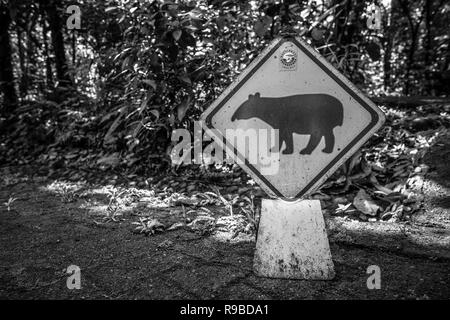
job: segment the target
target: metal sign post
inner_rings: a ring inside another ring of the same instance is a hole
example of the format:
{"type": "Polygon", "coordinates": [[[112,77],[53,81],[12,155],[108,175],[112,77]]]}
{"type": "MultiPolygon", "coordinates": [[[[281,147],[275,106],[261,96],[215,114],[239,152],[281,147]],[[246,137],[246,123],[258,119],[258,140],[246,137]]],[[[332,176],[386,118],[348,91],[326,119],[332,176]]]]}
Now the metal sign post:
{"type": "Polygon", "coordinates": [[[209,135],[217,141],[223,141],[228,154],[234,156],[238,163],[270,196],[279,200],[263,199],[254,265],[255,273],[263,276],[308,279],[330,279],[335,276],[320,206],[317,201],[290,201],[303,198],[315,190],[343,163],[366,142],[384,122],[384,113],[367,98],[317,52],[298,38],[280,38],[272,42],[221,95],[202,116],[209,135]],[[248,145],[239,142],[250,141],[250,150],[248,145]]]}

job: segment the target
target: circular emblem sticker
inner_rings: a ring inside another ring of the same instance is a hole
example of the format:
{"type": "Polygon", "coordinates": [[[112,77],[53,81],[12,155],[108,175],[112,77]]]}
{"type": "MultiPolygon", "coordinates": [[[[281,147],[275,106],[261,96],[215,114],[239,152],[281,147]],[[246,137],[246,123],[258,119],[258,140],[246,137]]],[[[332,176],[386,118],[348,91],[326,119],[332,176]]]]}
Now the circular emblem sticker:
{"type": "Polygon", "coordinates": [[[281,69],[286,70],[296,70],[297,62],[297,52],[290,48],[288,48],[283,50],[280,56],[280,61],[281,69]]]}

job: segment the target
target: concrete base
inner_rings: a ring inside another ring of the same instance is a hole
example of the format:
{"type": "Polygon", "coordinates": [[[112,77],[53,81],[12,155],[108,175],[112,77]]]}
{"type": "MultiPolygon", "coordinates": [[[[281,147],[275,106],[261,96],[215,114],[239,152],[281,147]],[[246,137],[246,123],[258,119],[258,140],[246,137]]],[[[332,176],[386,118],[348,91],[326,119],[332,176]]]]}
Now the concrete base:
{"type": "Polygon", "coordinates": [[[253,267],[256,275],[264,277],[275,278],[319,280],[330,280],[334,278],[335,274],[323,217],[319,200],[307,200],[292,202],[276,200],[263,199],[253,267]]]}

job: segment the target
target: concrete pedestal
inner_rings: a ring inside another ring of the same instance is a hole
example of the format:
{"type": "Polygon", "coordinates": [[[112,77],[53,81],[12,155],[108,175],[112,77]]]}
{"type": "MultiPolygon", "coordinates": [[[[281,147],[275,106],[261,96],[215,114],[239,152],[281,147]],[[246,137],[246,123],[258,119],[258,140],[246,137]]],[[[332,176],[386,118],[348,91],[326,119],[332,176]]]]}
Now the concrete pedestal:
{"type": "Polygon", "coordinates": [[[264,277],[275,278],[319,280],[330,280],[334,278],[335,274],[323,217],[319,200],[304,200],[293,202],[278,200],[263,199],[254,260],[254,271],[256,275],[264,277]]]}

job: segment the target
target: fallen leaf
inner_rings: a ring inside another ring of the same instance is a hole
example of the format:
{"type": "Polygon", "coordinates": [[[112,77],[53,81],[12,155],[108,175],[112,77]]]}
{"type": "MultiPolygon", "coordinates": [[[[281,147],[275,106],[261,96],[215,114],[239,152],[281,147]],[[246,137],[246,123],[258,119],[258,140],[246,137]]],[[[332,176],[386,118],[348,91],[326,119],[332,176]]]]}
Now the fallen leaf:
{"type": "Polygon", "coordinates": [[[346,211],[351,205],[351,203],[346,204],[348,205],[338,204],[338,208],[336,209],[336,213],[342,213],[346,211]]]}
{"type": "Polygon", "coordinates": [[[167,231],[171,231],[176,230],[183,227],[184,225],[185,227],[185,224],[181,222],[177,222],[179,223],[175,223],[168,228],[167,231]]]}
{"type": "Polygon", "coordinates": [[[155,80],[147,79],[141,81],[149,85],[154,89],[156,90],[157,86],[155,80]]]}
{"type": "Polygon", "coordinates": [[[372,199],[366,192],[366,191],[362,189],[361,188],[354,199],[353,204],[356,208],[357,209],[363,213],[370,216],[376,216],[380,208],[372,199]]]}
{"type": "Polygon", "coordinates": [[[177,42],[179,40],[182,34],[182,31],[180,30],[176,30],[172,32],[173,39],[174,38],[177,42]]]}

